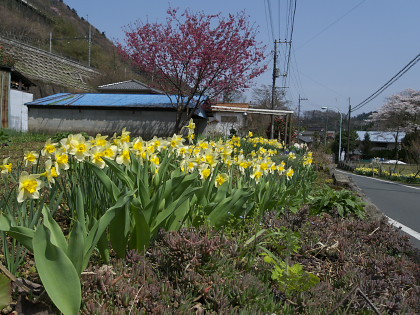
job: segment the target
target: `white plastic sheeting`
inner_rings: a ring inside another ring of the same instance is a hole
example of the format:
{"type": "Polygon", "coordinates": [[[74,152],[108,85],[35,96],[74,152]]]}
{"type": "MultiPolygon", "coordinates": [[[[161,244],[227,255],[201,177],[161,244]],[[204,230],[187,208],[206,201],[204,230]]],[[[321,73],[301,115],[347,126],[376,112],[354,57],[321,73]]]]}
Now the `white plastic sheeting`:
{"type": "Polygon", "coordinates": [[[28,108],[24,104],[33,100],[33,94],[11,89],[10,92],[9,120],[9,128],[14,130],[21,131],[28,131],[28,108]]]}

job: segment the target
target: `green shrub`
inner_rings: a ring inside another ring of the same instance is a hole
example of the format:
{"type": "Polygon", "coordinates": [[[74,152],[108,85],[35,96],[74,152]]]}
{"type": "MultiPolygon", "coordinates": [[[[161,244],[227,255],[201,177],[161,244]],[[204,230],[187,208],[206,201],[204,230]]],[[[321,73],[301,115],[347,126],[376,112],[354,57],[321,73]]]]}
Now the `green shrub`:
{"type": "Polygon", "coordinates": [[[8,134],[2,130],[0,130],[0,145],[3,145],[8,143],[9,141],[10,143],[10,139],[8,134]]]}
{"type": "Polygon", "coordinates": [[[332,214],[337,213],[341,217],[346,217],[351,215],[355,215],[359,217],[359,218],[363,218],[365,212],[364,208],[365,204],[362,200],[351,191],[343,189],[344,190],[337,191],[327,186],[320,190],[316,196],[312,198],[311,205],[311,213],[316,215],[324,212],[332,214]]]}

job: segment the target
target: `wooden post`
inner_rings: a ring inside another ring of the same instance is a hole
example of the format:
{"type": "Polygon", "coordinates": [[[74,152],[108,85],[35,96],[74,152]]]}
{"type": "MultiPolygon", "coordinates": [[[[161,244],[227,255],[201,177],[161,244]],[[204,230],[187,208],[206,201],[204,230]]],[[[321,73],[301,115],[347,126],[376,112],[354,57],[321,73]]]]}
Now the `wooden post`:
{"type": "Polygon", "coordinates": [[[289,134],[288,143],[290,144],[292,141],[292,114],[288,114],[289,116],[289,134]]]}
{"type": "Polygon", "coordinates": [[[285,133],[284,142],[287,143],[288,135],[288,127],[289,119],[289,115],[287,114],[285,118],[285,133]]]}
{"type": "Polygon", "coordinates": [[[0,109],[1,127],[4,128],[8,128],[9,126],[8,116],[9,114],[9,98],[10,92],[11,76],[10,71],[9,71],[5,69],[0,69],[0,109]]]}

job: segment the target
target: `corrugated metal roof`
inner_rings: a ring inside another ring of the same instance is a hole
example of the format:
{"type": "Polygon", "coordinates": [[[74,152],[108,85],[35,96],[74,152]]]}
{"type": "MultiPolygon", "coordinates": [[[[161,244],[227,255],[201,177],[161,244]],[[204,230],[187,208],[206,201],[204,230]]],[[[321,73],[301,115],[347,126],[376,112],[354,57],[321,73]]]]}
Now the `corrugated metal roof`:
{"type": "MultiPolygon", "coordinates": [[[[171,109],[176,110],[176,96],[170,96],[174,104],[172,104],[168,96],[155,94],[114,94],[92,93],[75,94],[69,93],[60,93],[43,98],[24,104],[28,106],[34,105],[41,106],[67,106],[90,107],[119,107],[159,109],[171,109]]],[[[202,109],[198,109],[196,113],[199,116],[206,119],[207,117],[202,109]]],[[[195,104],[191,103],[189,107],[194,108],[195,104]]]]}
{"type": "MultiPolygon", "coordinates": [[[[372,131],[357,131],[358,137],[357,141],[358,140],[363,141],[366,133],[368,133],[370,138],[371,143],[372,142],[387,143],[395,143],[395,140],[396,132],[373,131],[372,131]]],[[[401,142],[404,137],[405,137],[406,133],[404,132],[399,132],[398,135],[398,142],[401,142]]]]}
{"type": "Polygon", "coordinates": [[[216,104],[215,104],[211,107],[216,106],[217,109],[217,106],[227,107],[238,108],[248,108],[251,106],[247,103],[218,103],[216,104]]]}
{"type": "Polygon", "coordinates": [[[116,91],[121,90],[122,92],[125,91],[133,91],[146,92],[156,94],[163,94],[163,92],[159,90],[153,88],[137,80],[129,80],[125,81],[119,82],[98,86],[98,90],[105,91],[116,91]]]}

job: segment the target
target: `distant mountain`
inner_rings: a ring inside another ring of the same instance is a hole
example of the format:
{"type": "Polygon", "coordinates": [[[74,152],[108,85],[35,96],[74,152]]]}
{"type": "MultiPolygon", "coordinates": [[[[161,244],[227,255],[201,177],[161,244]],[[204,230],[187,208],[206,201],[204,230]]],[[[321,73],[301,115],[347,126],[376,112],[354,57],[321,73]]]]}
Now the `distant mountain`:
{"type": "Polygon", "coordinates": [[[86,21],[83,17],[79,17],[76,11],[68,6],[61,0],[0,0],[0,36],[19,41],[45,50],[71,59],[88,66],[90,60],[90,66],[97,69],[102,75],[98,77],[96,81],[92,82],[92,86],[135,78],[136,76],[132,73],[130,65],[118,55],[116,46],[107,38],[105,34],[86,21]],[[91,38],[90,53],[89,57],[89,33],[91,38]]]}

